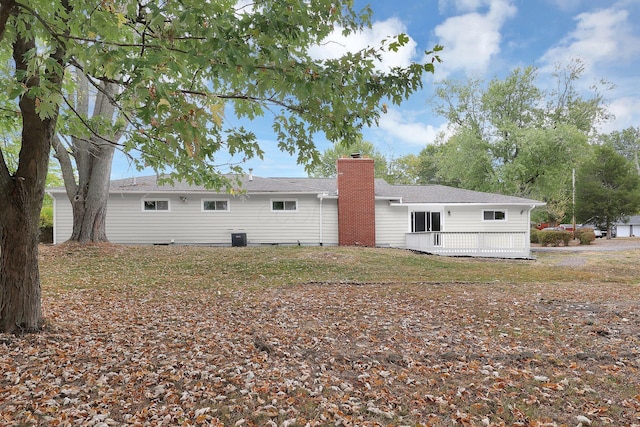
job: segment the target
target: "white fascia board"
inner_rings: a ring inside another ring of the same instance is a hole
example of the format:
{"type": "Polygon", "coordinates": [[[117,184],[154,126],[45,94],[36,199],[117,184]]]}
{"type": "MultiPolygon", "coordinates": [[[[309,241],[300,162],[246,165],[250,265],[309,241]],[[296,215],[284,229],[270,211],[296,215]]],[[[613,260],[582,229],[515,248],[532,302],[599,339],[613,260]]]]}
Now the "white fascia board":
{"type": "Polygon", "coordinates": [[[59,194],[66,194],[66,189],[64,188],[54,188],[46,189],[45,187],[45,192],[50,195],[59,194]]]}
{"type": "Polygon", "coordinates": [[[437,203],[401,203],[403,202],[397,203],[391,202],[389,206],[396,207],[400,207],[407,208],[411,210],[442,210],[445,206],[449,206],[449,204],[437,203]]]}
{"type": "Polygon", "coordinates": [[[532,209],[536,207],[545,206],[547,203],[539,203],[537,204],[524,202],[518,203],[482,203],[478,202],[474,203],[401,203],[403,202],[396,203],[392,202],[391,206],[405,207],[420,208],[449,207],[462,206],[464,207],[469,206],[483,206],[487,207],[494,206],[509,206],[528,207],[532,209]]]}
{"type": "MultiPolygon", "coordinates": [[[[118,195],[127,194],[161,194],[165,195],[170,194],[181,194],[200,195],[204,196],[209,195],[240,196],[262,195],[275,196],[300,195],[313,195],[322,196],[317,191],[309,192],[272,192],[268,191],[262,192],[217,192],[214,190],[179,190],[173,189],[171,190],[155,190],[145,191],[141,190],[131,191],[110,191],[109,194],[114,194],[118,195]]],[[[323,196],[327,198],[331,196],[323,196]]]]}
{"type": "Polygon", "coordinates": [[[390,202],[390,204],[402,204],[402,198],[400,197],[379,196],[378,196],[375,196],[375,200],[386,200],[390,202]]]}

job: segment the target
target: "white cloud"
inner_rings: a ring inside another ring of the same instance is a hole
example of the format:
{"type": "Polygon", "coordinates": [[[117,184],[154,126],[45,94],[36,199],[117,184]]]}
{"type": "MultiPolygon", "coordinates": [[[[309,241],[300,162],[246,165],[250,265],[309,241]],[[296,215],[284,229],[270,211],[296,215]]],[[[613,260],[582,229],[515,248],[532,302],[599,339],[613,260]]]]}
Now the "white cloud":
{"type": "Polygon", "coordinates": [[[406,143],[415,146],[423,147],[428,144],[432,144],[436,139],[439,133],[447,131],[447,124],[436,127],[419,121],[419,112],[398,111],[390,108],[387,113],[381,116],[378,129],[383,131],[392,138],[390,139],[395,143],[406,143]]]}
{"type": "MultiPolygon", "coordinates": [[[[445,46],[445,50],[441,54],[443,61],[439,68],[438,72],[446,75],[455,71],[462,71],[473,74],[485,72],[492,60],[500,51],[500,45],[502,38],[500,30],[505,21],[516,15],[516,8],[512,5],[510,0],[490,0],[489,5],[489,10],[485,13],[472,12],[449,18],[435,28],[435,33],[438,38],[438,43],[445,46]]],[[[465,1],[457,1],[456,6],[460,8],[480,7],[480,2],[469,0],[465,1]]]]}
{"type": "Polygon", "coordinates": [[[606,134],[615,131],[620,131],[626,128],[633,127],[637,127],[640,122],[640,98],[636,97],[621,97],[610,102],[609,110],[615,117],[611,122],[603,123],[599,131],[606,134]]]}
{"type": "Polygon", "coordinates": [[[541,59],[547,69],[552,69],[556,63],[567,63],[572,58],[580,58],[584,60],[588,71],[599,64],[608,65],[628,60],[637,56],[640,51],[640,39],[634,35],[632,25],[629,21],[629,14],[627,10],[610,8],[587,13],[579,14],[575,19],[577,23],[575,29],[571,32],[556,46],[547,51],[541,59]]]}
{"type": "MultiPolygon", "coordinates": [[[[310,56],[320,60],[325,59],[338,58],[348,52],[355,52],[370,47],[378,47],[383,39],[388,39],[401,33],[406,33],[406,27],[398,18],[391,18],[384,21],[379,21],[372,24],[372,27],[346,37],[342,35],[342,28],[336,28],[323,44],[309,49],[310,56]]],[[[398,52],[386,52],[382,54],[382,61],[379,65],[379,69],[386,70],[396,66],[405,67],[409,65],[416,56],[416,48],[417,44],[414,40],[410,38],[409,42],[398,50],[398,52]]]]}

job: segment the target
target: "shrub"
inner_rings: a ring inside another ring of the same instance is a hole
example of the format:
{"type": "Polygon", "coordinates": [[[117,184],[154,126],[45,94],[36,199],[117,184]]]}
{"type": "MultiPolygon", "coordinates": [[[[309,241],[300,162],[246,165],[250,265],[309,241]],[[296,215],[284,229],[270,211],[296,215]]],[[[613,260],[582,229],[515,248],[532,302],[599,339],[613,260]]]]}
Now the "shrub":
{"type": "Polygon", "coordinates": [[[53,207],[51,206],[44,206],[41,211],[40,218],[40,226],[41,228],[48,227],[52,227],[53,225],[53,207]]]}
{"type": "Polygon", "coordinates": [[[579,239],[581,245],[588,245],[592,243],[596,238],[594,231],[592,228],[584,227],[586,228],[581,228],[576,230],[575,234],[577,239],[579,239]]]}
{"type": "Polygon", "coordinates": [[[40,243],[53,243],[53,206],[44,205],[42,209],[40,215],[40,243]]]}
{"type": "Polygon", "coordinates": [[[541,232],[537,229],[536,228],[532,228],[530,232],[530,243],[540,243],[539,240],[538,233],[541,232]]]}
{"type": "Polygon", "coordinates": [[[546,246],[550,245],[555,246],[559,246],[562,242],[567,247],[571,238],[571,233],[567,231],[557,230],[546,230],[538,233],[539,242],[542,246],[546,246]]]}

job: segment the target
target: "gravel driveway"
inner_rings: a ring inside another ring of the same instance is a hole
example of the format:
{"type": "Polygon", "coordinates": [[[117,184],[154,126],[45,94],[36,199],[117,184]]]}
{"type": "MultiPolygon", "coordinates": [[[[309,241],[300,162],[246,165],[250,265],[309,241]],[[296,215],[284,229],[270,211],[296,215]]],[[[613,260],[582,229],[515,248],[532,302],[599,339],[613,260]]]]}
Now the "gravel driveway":
{"type": "Polygon", "coordinates": [[[573,252],[594,251],[622,251],[627,250],[640,249],[640,237],[620,237],[611,239],[599,238],[589,245],[579,245],[577,241],[572,241],[569,246],[549,247],[551,246],[543,247],[538,244],[532,244],[531,247],[532,252],[542,252],[565,251],[573,252]]]}

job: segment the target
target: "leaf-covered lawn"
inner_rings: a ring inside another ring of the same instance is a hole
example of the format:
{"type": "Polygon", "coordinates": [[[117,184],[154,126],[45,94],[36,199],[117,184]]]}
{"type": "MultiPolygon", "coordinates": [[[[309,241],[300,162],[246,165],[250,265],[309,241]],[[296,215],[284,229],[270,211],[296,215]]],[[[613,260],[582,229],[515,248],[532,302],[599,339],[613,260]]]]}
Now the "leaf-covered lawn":
{"type": "Polygon", "coordinates": [[[47,322],[45,331],[31,336],[0,335],[0,425],[76,425],[365,426],[370,425],[481,426],[640,425],[640,251],[578,254],[542,253],[536,262],[433,257],[393,249],[275,247],[257,248],[138,247],[105,245],[82,248],[65,245],[41,248],[43,307],[47,322]]]}

